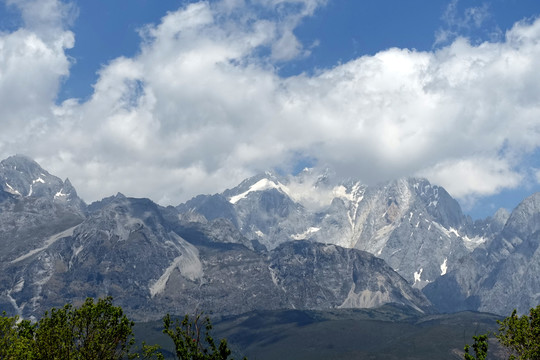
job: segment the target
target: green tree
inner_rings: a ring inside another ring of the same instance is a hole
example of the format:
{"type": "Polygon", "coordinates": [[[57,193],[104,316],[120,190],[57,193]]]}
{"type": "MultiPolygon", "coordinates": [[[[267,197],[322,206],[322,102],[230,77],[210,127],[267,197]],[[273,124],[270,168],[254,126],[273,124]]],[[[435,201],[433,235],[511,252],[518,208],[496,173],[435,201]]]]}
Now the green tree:
{"type": "Polygon", "coordinates": [[[70,303],[59,309],[53,308],[42,317],[37,324],[35,336],[35,343],[39,359],[99,359],[108,360],[121,359],[129,354],[130,349],[134,342],[132,330],[134,323],[127,318],[120,307],[113,306],[111,297],[98,300],[95,304],[93,298],[88,298],[80,308],[74,308],[70,303]]]}
{"type": "Polygon", "coordinates": [[[474,358],[469,352],[470,346],[467,344],[464,349],[465,351],[464,360],[485,360],[487,356],[488,346],[488,334],[483,335],[473,336],[474,342],[472,347],[475,353],[474,358]]]}
{"type": "Polygon", "coordinates": [[[20,320],[19,316],[12,317],[8,317],[4,311],[0,317],[0,359],[33,359],[33,337],[35,326],[27,320],[20,320]]]}
{"type": "Polygon", "coordinates": [[[209,317],[202,318],[202,314],[197,314],[191,319],[187,314],[181,322],[177,319],[173,322],[169,314],[163,318],[164,328],[163,332],[168,335],[173,340],[177,357],[181,360],[227,360],[231,354],[231,350],[228,347],[227,342],[224,338],[220,342],[217,347],[210,333],[212,326],[209,317]]]}
{"type": "Polygon", "coordinates": [[[540,359],[540,304],[535,308],[530,309],[529,316],[525,315],[518,317],[515,309],[510,316],[501,321],[498,321],[499,327],[499,332],[496,336],[501,344],[510,349],[514,354],[510,356],[510,359],[518,359],[523,360],[528,359],[535,360],[540,359]]]}
{"type": "MultiPolygon", "coordinates": [[[[120,307],[113,306],[111,296],[96,302],[91,298],[87,299],[81,307],[77,308],[70,304],[58,309],[54,308],[46,312],[38,322],[33,324],[27,320],[20,321],[19,317],[7,317],[5,311],[0,318],[0,360],[20,359],[33,360],[108,360],[126,359],[163,360],[163,356],[158,345],[149,346],[144,343],[139,353],[130,351],[134,344],[133,329],[134,323],[127,318],[120,307]]],[[[178,358],[184,360],[226,360],[232,354],[224,338],[216,345],[210,334],[212,327],[210,319],[199,314],[192,319],[186,315],[182,321],[177,320],[173,323],[168,313],[164,319],[164,333],[170,336],[174,343],[178,358]]]]}

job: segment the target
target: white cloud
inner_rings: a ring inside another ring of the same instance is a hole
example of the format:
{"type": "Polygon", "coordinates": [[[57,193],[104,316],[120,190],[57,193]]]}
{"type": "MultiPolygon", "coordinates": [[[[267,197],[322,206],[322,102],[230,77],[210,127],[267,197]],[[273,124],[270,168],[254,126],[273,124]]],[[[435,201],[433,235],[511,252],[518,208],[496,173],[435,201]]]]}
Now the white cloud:
{"type": "Polygon", "coordinates": [[[511,165],[505,160],[488,157],[471,157],[466,159],[443,162],[420,174],[429,178],[434,182],[442,186],[453,195],[459,198],[465,198],[472,195],[476,196],[489,195],[496,193],[505,188],[514,188],[518,186],[523,179],[523,175],[513,170],[511,165]]]}
{"type": "Polygon", "coordinates": [[[34,33],[38,33],[41,38],[55,42],[59,32],[62,32],[66,25],[71,25],[78,15],[78,9],[73,3],[58,1],[60,0],[5,0],[6,4],[10,6],[14,6],[19,9],[26,29],[34,33]]]}
{"type": "Polygon", "coordinates": [[[9,153],[16,149],[20,152],[32,151],[35,147],[35,142],[39,141],[55,129],[55,122],[52,115],[52,109],[62,78],[68,75],[70,63],[65,51],[74,45],[74,34],[63,29],[60,22],[54,19],[48,22],[43,19],[48,14],[55,17],[53,9],[58,10],[53,1],[22,1],[10,0],[8,4],[19,7],[23,15],[26,27],[11,33],[0,33],[0,116],[2,128],[0,135],[0,151],[4,154],[9,153]]]}
{"type": "Polygon", "coordinates": [[[493,194],[504,188],[517,187],[524,177],[518,170],[522,157],[540,147],[540,20],[519,23],[507,33],[504,41],[474,45],[461,37],[432,53],[393,48],[315,73],[283,78],[274,70],[275,62],[306,54],[292,31],[304,17],[312,14],[322,1],[259,1],[257,6],[268,6],[267,11],[278,15],[261,17],[248,1],[230,1],[194,3],[166,15],[159,24],[142,29],[141,53],[132,58],[118,58],[102,68],[89,101],[69,100],[58,106],[53,105],[60,79],[68,73],[69,63],[64,53],[74,39],[66,30],[56,30],[56,42],[42,40],[38,34],[25,29],[0,37],[0,43],[14,55],[13,67],[0,56],[0,68],[12,77],[0,77],[0,94],[13,95],[12,100],[0,96],[0,115],[7,126],[1,137],[0,154],[23,152],[34,157],[53,173],[69,177],[87,202],[121,191],[129,196],[143,196],[174,205],[198,193],[216,192],[235,185],[248,175],[271,168],[292,166],[300,155],[334,167],[339,174],[358,177],[368,183],[420,173],[446,187],[453,195],[465,198],[493,194]]]}
{"type": "MultiPolygon", "coordinates": [[[[439,28],[435,35],[435,45],[446,44],[454,40],[462,34],[481,29],[486,22],[491,16],[489,5],[483,2],[482,6],[465,8],[460,12],[459,5],[459,0],[452,0],[447,6],[441,18],[445,26],[439,28]]],[[[500,30],[497,28],[491,30],[490,37],[496,39],[500,37],[500,30]]]]}

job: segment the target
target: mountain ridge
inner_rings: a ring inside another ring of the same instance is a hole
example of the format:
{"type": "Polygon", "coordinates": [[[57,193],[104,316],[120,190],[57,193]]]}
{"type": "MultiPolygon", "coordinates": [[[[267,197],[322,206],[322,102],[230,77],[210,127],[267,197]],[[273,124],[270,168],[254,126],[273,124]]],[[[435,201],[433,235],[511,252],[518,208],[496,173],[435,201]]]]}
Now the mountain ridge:
{"type": "Polygon", "coordinates": [[[86,297],[113,295],[127,310],[145,319],[167,312],[178,313],[194,310],[200,306],[224,313],[239,313],[259,309],[297,308],[314,309],[349,307],[373,307],[395,302],[425,311],[478,310],[506,314],[512,301],[510,294],[526,294],[517,306],[523,313],[539,301],[540,285],[534,274],[540,269],[539,242],[540,194],[533,194],[512,212],[498,211],[493,217],[473,222],[445,190],[422,179],[400,179],[369,187],[354,179],[340,180],[330,171],[319,173],[309,170],[287,177],[267,172],[245,180],[236,187],[215,195],[200,195],[175,207],[163,207],[148,199],[129,198],[120,193],[86,205],[67,178],[63,181],[45,171],[32,159],[18,155],[0,162],[0,307],[25,316],[37,316],[44,308],[80,301],[86,297]]]}
{"type": "Polygon", "coordinates": [[[420,291],[414,289],[383,261],[366,252],[306,241],[282,244],[274,249],[268,250],[245,238],[230,221],[219,217],[210,221],[194,212],[180,213],[175,207],[162,207],[147,199],[130,198],[119,194],[80,208],[77,201],[60,201],[54,196],[66,182],[50,177],[29,158],[17,157],[9,160],[18,163],[10,168],[13,172],[2,178],[2,182],[15,184],[14,179],[24,179],[17,189],[29,189],[35,177],[43,175],[45,190],[41,192],[20,191],[7,197],[0,205],[5,211],[0,212],[0,251],[3,255],[0,276],[0,307],[24,317],[37,317],[46,309],[69,302],[76,304],[88,297],[113,296],[118,304],[137,320],[157,318],[166,313],[186,313],[202,308],[225,314],[237,314],[257,309],[303,308],[370,307],[396,302],[426,312],[434,311],[420,291]],[[18,234],[18,247],[10,246],[9,231],[1,232],[12,222],[19,223],[14,229],[18,234]],[[45,224],[52,228],[45,232],[45,224]]]}

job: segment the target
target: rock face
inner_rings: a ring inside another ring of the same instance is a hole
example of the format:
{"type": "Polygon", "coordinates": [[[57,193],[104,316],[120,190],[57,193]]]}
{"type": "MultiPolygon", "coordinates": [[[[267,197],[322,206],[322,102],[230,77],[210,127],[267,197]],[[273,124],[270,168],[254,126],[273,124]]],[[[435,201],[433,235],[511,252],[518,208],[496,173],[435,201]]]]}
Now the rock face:
{"type": "Polygon", "coordinates": [[[467,309],[486,311],[508,315],[515,308],[521,313],[527,313],[529,309],[540,303],[540,251],[540,193],[536,193],[523,201],[510,215],[505,225],[495,238],[462,259],[459,266],[424,289],[425,293],[438,308],[447,312],[452,312],[467,309]]]}
{"type": "Polygon", "coordinates": [[[224,218],[230,220],[244,236],[263,245],[270,250],[285,242],[303,239],[367,251],[383,259],[409,282],[420,289],[453,268],[460,259],[497,232],[492,220],[474,223],[462,213],[458,203],[442,188],[431,184],[425,179],[403,179],[369,187],[355,181],[333,182],[329,173],[315,174],[306,171],[293,178],[281,178],[270,173],[262,174],[247,180],[234,189],[210,196],[199,196],[177,207],[180,212],[199,212],[209,219],[224,218]],[[324,199],[313,206],[317,199],[324,199]]]}
{"type": "Polygon", "coordinates": [[[363,250],[383,259],[415,288],[422,289],[439,311],[481,310],[506,315],[516,308],[523,314],[540,302],[540,254],[538,248],[540,233],[540,195],[536,194],[525,200],[510,214],[501,208],[493,217],[473,222],[461,212],[459,205],[443,188],[433,185],[423,179],[403,179],[369,187],[355,181],[333,181],[331,173],[315,174],[306,171],[295,177],[284,178],[268,172],[246,180],[236,188],[210,196],[199,196],[177,207],[180,212],[197,212],[210,219],[226,218],[247,238],[272,250],[291,241],[305,240],[363,250]],[[221,209],[226,209],[224,215],[220,216],[221,209]]]}
{"type": "MultiPolygon", "coordinates": [[[[176,208],[159,206],[147,199],[134,199],[118,194],[87,206],[79,199],[69,181],[62,181],[46,172],[30,159],[19,156],[2,161],[1,182],[5,184],[0,194],[0,308],[11,314],[17,313],[25,317],[39,317],[44,310],[70,302],[78,304],[88,297],[111,296],[136,320],[156,319],[167,313],[183,313],[200,309],[220,313],[235,314],[257,309],[295,308],[300,309],[324,309],[340,307],[373,307],[388,303],[396,303],[431,312],[432,307],[420,291],[414,289],[382,260],[362,251],[300,240],[281,244],[269,251],[257,241],[243,236],[231,218],[217,216],[209,219],[193,211],[180,213],[176,208]]],[[[281,194],[269,194],[270,211],[282,201],[281,194]]],[[[288,210],[284,207],[276,211],[276,216],[286,215],[288,210]]],[[[219,205],[220,197],[202,199],[219,205]]],[[[228,201],[222,204],[225,211],[230,207],[228,201]]]]}
{"type": "Polygon", "coordinates": [[[136,320],[155,319],[166,313],[183,313],[197,309],[227,314],[235,314],[258,309],[315,309],[373,307],[388,303],[397,303],[428,312],[434,309],[420,289],[439,310],[448,312],[468,309],[486,311],[506,315],[515,307],[522,313],[540,302],[540,249],[540,193],[525,200],[510,214],[501,210],[493,218],[472,222],[444,189],[421,179],[403,179],[368,187],[354,180],[334,181],[330,172],[318,174],[308,171],[286,178],[267,173],[246,180],[237,187],[216,195],[200,195],[177,207],[161,207],[147,199],[134,199],[118,194],[86,206],[70,183],[53,176],[28,157],[14,156],[0,162],[0,309],[27,317],[40,316],[44,310],[70,302],[79,303],[86,298],[110,295],[136,320]]]}
{"type": "Polygon", "coordinates": [[[82,222],[85,217],[85,204],[77,195],[75,190],[67,179],[63,182],[58,178],[51,175],[32,160],[26,157],[17,155],[0,162],[0,240],[0,264],[5,264],[6,261],[15,259],[39,248],[48,246],[55,241],[54,236],[82,222]]]}

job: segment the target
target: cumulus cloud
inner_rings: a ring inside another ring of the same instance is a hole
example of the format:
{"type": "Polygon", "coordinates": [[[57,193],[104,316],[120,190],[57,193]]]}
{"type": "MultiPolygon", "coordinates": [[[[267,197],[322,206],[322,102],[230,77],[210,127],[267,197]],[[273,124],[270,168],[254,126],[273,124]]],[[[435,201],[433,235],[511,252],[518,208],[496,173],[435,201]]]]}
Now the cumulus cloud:
{"type": "Polygon", "coordinates": [[[74,34],[64,29],[63,22],[56,13],[63,5],[51,0],[34,1],[11,0],[7,3],[20,9],[26,27],[11,33],[0,33],[0,117],[2,124],[2,131],[0,135],[0,150],[3,154],[10,153],[15,149],[20,152],[32,152],[33,141],[45,141],[50,132],[56,126],[52,110],[62,79],[69,74],[70,62],[64,51],[74,45],[74,34]]]}
{"type": "Polygon", "coordinates": [[[67,75],[70,67],[64,50],[73,45],[73,34],[57,26],[53,42],[39,37],[39,33],[24,29],[0,37],[4,45],[15,36],[29,40],[2,46],[13,51],[13,66],[0,57],[0,68],[11,76],[0,77],[0,93],[13,96],[11,101],[0,95],[0,114],[8,126],[1,136],[0,153],[25,152],[57,175],[69,177],[87,202],[121,191],[130,196],[146,196],[165,204],[176,204],[196,194],[222,191],[254,173],[275,167],[291,168],[303,157],[333,167],[339,175],[357,177],[368,184],[418,173],[447,188],[454,196],[465,197],[490,195],[504,189],[518,186],[525,176],[518,170],[521,159],[540,145],[540,20],[518,22],[501,41],[472,44],[464,38],[457,38],[447,45],[430,52],[393,48],[310,74],[281,78],[275,69],[277,63],[307,54],[291,30],[325,2],[314,0],[269,0],[254,2],[228,0],[219,2],[192,3],[164,16],[159,24],[141,28],[141,51],[133,58],[120,57],[102,67],[91,98],[83,102],[71,98],[58,106],[53,103],[62,77],[67,75]]]}
{"type": "Polygon", "coordinates": [[[50,36],[54,39],[56,32],[61,31],[67,25],[72,25],[78,14],[78,11],[75,5],[71,3],[66,3],[56,0],[5,0],[7,5],[17,7],[20,11],[25,28],[31,31],[39,33],[41,37],[46,37],[50,36]]]}
{"type": "Polygon", "coordinates": [[[523,175],[513,170],[511,165],[506,160],[489,157],[472,157],[464,159],[442,162],[422,174],[436,183],[444,187],[455,196],[462,198],[473,195],[474,196],[490,195],[505,188],[513,188],[519,185],[523,179],[523,175]]]}

